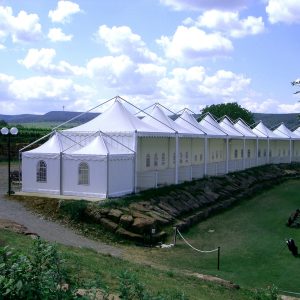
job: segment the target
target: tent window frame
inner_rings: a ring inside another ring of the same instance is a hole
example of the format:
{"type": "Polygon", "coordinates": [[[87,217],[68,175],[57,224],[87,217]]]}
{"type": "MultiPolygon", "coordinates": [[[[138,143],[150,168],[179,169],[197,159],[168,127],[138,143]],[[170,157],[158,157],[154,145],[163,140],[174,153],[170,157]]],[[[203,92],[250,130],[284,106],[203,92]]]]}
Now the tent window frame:
{"type": "Polygon", "coordinates": [[[237,159],[238,157],[238,149],[235,149],[234,152],[234,158],[237,159]]]}
{"type": "Polygon", "coordinates": [[[188,163],[189,161],[189,153],[187,152],[185,152],[185,163],[188,163]]]}
{"type": "Polygon", "coordinates": [[[36,181],[40,183],[46,183],[47,181],[47,165],[45,161],[43,160],[39,160],[37,164],[36,181]]]}
{"type": "Polygon", "coordinates": [[[250,158],[251,156],[251,150],[249,148],[247,151],[247,157],[250,158]]]}
{"type": "Polygon", "coordinates": [[[158,155],[156,152],[154,155],[154,167],[157,167],[158,165],[158,155]]]}
{"type": "Polygon", "coordinates": [[[164,166],[166,161],[166,156],[164,152],[161,154],[161,165],[164,166]]]}
{"type": "Polygon", "coordinates": [[[78,185],[89,185],[90,178],[89,173],[89,166],[87,162],[80,162],[80,164],[78,166],[78,185]]]}

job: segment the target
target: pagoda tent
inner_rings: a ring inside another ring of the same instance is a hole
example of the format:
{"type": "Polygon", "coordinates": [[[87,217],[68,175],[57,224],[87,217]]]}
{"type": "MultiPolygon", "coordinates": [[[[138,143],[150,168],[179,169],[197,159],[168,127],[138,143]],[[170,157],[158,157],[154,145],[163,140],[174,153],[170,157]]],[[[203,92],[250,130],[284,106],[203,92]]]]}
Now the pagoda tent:
{"type": "Polygon", "coordinates": [[[287,148],[286,141],[278,141],[278,148],[281,148],[282,156],[283,156],[279,162],[283,162],[288,163],[292,162],[294,160],[294,156],[297,159],[296,153],[300,145],[300,137],[299,137],[294,133],[287,128],[284,123],[281,123],[273,132],[277,135],[285,139],[287,138],[289,139],[289,143],[288,150],[286,148],[287,148]],[[284,155],[286,151],[287,150],[288,155],[284,155]]]}
{"type": "Polygon", "coordinates": [[[38,147],[32,150],[27,151],[22,153],[22,192],[29,192],[55,194],[60,194],[60,185],[61,163],[61,154],[63,150],[63,145],[61,139],[61,135],[56,131],[45,143],[38,147]]]}
{"type": "Polygon", "coordinates": [[[192,180],[191,166],[192,156],[192,142],[193,138],[200,138],[204,134],[195,128],[186,128],[178,124],[165,114],[161,107],[157,103],[153,108],[151,112],[144,117],[143,121],[147,124],[171,135],[174,138],[162,138],[158,147],[156,146],[151,152],[151,146],[149,142],[147,149],[147,154],[153,157],[154,164],[150,166],[149,170],[155,178],[154,182],[157,182],[158,184],[175,183],[192,180]],[[166,154],[166,164],[160,164],[160,157],[164,156],[166,154]]]}
{"type": "Polygon", "coordinates": [[[228,172],[233,172],[239,170],[241,170],[245,168],[245,164],[244,155],[246,148],[246,143],[245,136],[235,128],[232,121],[226,116],[224,116],[219,122],[220,127],[228,134],[229,140],[229,151],[228,168],[228,172]]]}
{"type": "Polygon", "coordinates": [[[134,192],[134,182],[135,178],[134,171],[134,152],[123,146],[121,151],[108,142],[112,139],[99,133],[88,145],[78,150],[63,156],[63,195],[69,195],[102,198],[114,197],[128,194],[134,192]]]}
{"type": "Polygon", "coordinates": [[[258,136],[257,155],[257,165],[263,165],[271,162],[275,162],[280,159],[281,154],[281,150],[277,148],[278,141],[282,139],[286,141],[286,138],[282,138],[277,135],[272,131],[264,125],[262,121],[261,121],[251,130],[258,136]]]}
{"type": "Polygon", "coordinates": [[[208,154],[206,160],[207,167],[206,174],[215,176],[224,174],[228,172],[229,150],[229,136],[225,131],[214,118],[210,113],[207,113],[201,120],[199,123],[204,129],[214,133],[208,140],[207,145],[207,152],[208,154]]]}
{"type": "Polygon", "coordinates": [[[240,118],[235,122],[234,126],[238,131],[244,135],[245,139],[245,145],[244,158],[245,168],[249,168],[253,167],[257,165],[257,151],[258,137],[252,130],[245,122],[245,121],[240,118]]]}
{"type": "Polygon", "coordinates": [[[188,130],[198,133],[199,138],[193,138],[191,141],[192,145],[191,146],[191,153],[192,163],[190,167],[191,178],[202,178],[206,173],[206,164],[207,160],[205,158],[209,154],[205,152],[206,147],[205,146],[207,143],[207,139],[212,137],[216,137],[215,132],[208,129],[199,124],[195,118],[185,109],[181,115],[175,120],[175,123],[188,130]]]}

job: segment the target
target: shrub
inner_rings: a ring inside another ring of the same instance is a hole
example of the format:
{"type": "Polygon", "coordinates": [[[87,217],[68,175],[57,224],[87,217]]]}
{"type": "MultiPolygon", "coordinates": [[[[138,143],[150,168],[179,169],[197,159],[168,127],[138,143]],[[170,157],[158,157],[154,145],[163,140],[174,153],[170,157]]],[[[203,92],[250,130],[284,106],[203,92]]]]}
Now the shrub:
{"type": "Polygon", "coordinates": [[[65,214],[70,217],[70,219],[74,220],[75,221],[84,221],[85,219],[85,211],[87,207],[87,201],[83,200],[75,200],[73,201],[62,201],[60,205],[60,210],[65,214]]]}

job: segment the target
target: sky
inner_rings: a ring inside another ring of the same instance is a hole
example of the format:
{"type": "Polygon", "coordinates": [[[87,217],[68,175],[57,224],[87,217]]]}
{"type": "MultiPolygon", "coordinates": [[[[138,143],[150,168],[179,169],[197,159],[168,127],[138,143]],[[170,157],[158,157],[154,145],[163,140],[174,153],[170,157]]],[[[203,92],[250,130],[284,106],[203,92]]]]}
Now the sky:
{"type": "Polygon", "coordinates": [[[253,112],[270,113],[281,113],[300,112],[300,94],[294,94],[298,88],[291,85],[291,81],[300,78],[300,0],[90,0],[46,0],[0,0],[0,114],[20,114],[27,113],[42,114],[56,110],[84,111],[118,95],[143,109],[158,101],[175,112],[187,107],[197,113],[207,105],[230,102],[236,102],[253,112]]]}

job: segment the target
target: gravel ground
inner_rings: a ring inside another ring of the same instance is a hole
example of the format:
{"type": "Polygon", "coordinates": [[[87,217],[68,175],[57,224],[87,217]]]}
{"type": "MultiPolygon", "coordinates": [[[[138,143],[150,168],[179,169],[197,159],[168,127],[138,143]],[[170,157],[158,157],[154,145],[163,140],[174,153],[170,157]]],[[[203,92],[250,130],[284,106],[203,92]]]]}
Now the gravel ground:
{"type": "Polygon", "coordinates": [[[45,219],[29,211],[19,202],[5,199],[4,195],[7,191],[7,165],[0,163],[0,219],[11,220],[27,227],[29,231],[37,234],[44,239],[49,241],[71,246],[82,248],[89,248],[101,253],[119,257],[122,256],[122,250],[109,245],[91,240],[77,234],[70,229],[57,223],[45,219]]]}

